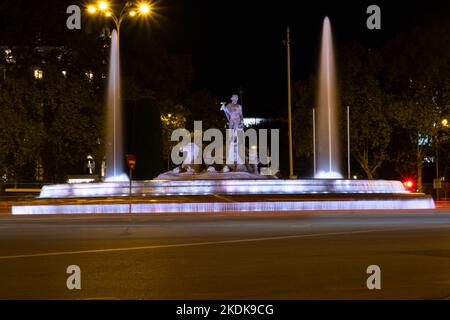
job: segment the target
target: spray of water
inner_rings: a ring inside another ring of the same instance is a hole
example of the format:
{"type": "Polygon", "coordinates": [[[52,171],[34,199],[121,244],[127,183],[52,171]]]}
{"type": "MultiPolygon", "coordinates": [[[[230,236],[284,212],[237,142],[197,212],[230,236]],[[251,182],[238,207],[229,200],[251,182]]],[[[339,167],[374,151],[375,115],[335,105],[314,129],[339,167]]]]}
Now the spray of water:
{"type": "Polygon", "coordinates": [[[123,141],[122,118],[121,91],[120,66],[119,38],[117,31],[113,30],[111,37],[111,47],[107,98],[107,129],[106,152],[106,181],[126,181],[128,178],[125,172],[124,167],[123,141]]]}
{"type": "Polygon", "coordinates": [[[321,56],[318,99],[318,117],[316,146],[317,154],[317,171],[316,178],[323,179],[339,179],[343,177],[340,172],[339,153],[339,144],[338,127],[336,103],[337,101],[336,88],[335,65],[333,47],[333,42],[330,21],[326,16],[323,26],[321,56]]]}

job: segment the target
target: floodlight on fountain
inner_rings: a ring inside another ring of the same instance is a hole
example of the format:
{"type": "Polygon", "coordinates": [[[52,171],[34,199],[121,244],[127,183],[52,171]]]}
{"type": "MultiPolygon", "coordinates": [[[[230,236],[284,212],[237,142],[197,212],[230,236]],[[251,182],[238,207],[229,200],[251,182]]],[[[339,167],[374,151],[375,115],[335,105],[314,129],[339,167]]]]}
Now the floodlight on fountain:
{"type": "Polygon", "coordinates": [[[316,179],[343,179],[343,176],[338,172],[328,171],[319,171],[315,176],[316,179]]]}
{"type": "Polygon", "coordinates": [[[137,12],[133,10],[129,12],[129,14],[131,17],[135,17],[137,14],[137,12]]]}
{"type": "Polygon", "coordinates": [[[106,18],[107,17],[111,17],[112,15],[112,13],[108,11],[105,13],[106,18]]]}

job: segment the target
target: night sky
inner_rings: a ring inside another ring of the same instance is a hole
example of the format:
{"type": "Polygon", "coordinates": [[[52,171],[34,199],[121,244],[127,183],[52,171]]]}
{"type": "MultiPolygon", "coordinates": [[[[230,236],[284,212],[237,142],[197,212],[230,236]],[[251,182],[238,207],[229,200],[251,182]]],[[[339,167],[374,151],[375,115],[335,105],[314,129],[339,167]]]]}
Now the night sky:
{"type": "MultiPolygon", "coordinates": [[[[431,20],[450,18],[450,0],[410,1],[293,1],[213,0],[158,0],[158,22],[144,29],[125,25],[122,30],[124,34],[123,50],[127,50],[127,46],[141,46],[144,51],[147,44],[157,38],[169,47],[171,52],[191,54],[196,72],[192,90],[207,89],[221,100],[226,100],[242,86],[244,93],[244,111],[247,116],[282,116],[287,113],[286,62],[286,49],[283,44],[286,34],[286,26],[290,25],[292,40],[292,82],[306,79],[317,69],[322,20],[326,15],[330,17],[337,47],[356,41],[370,47],[378,47],[401,32],[410,30],[431,20]],[[366,8],[372,4],[380,5],[382,12],[382,30],[367,30],[366,25],[366,8]]],[[[42,29],[50,32],[65,28],[66,10],[67,4],[84,4],[80,1],[52,0],[33,1],[29,0],[5,0],[0,5],[0,32],[8,31],[18,39],[21,34],[42,29]],[[26,8],[12,15],[12,7],[26,8]]],[[[65,36],[70,40],[72,33],[65,31],[65,36]]]]}
{"type": "Polygon", "coordinates": [[[244,90],[244,99],[245,111],[250,115],[279,116],[285,114],[287,102],[286,83],[286,49],[282,42],[286,35],[286,26],[290,25],[292,41],[292,82],[305,79],[317,69],[322,22],[325,16],[329,16],[332,23],[336,47],[353,42],[359,42],[370,47],[378,47],[401,32],[410,30],[431,20],[448,18],[450,14],[450,1],[279,1],[257,1],[229,0],[225,1],[189,0],[167,2],[167,14],[171,11],[177,18],[176,22],[168,20],[163,24],[172,31],[168,38],[174,37],[173,48],[192,53],[196,70],[196,78],[195,85],[199,88],[208,88],[221,99],[228,99],[230,94],[242,86],[244,90]],[[380,5],[382,13],[382,30],[368,30],[366,26],[367,15],[366,10],[370,4],[380,5]]]}

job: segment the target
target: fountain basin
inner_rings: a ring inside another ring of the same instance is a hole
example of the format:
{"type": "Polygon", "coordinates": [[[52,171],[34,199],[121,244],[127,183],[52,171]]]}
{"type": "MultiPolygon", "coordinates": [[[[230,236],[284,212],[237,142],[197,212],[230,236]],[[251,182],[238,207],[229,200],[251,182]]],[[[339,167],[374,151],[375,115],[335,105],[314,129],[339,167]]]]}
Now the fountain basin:
{"type": "MultiPolygon", "coordinates": [[[[178,181],[158,180],[133,182],[132,194],[136,196],[195,195],[208,195],[217,194],[221,195],[258,194],[381,194],[404,194],[409,193],[400,181],[372,180],[330,180],[326,179],[296,180],[266,179],[244,179],[217,180],[209,179],[207,180],[184,180],[178,181]]],[[[44,186],[38,198],[79,198],[102,197],[113,197],[128,196],[130,186],[128,182],[107,182],[103,183],[67,184],[44,186]]]]}
{"type": "Polygon", "coordinates": [[[27,215],[36,214],[40,215],[51,214],[127,214],[131,213],[136,214],[152,214],[175,213],[183,214],[190,213],[224,213],[255,212],[289,212],[318,211],[322,210],[329,211],[344,210],[348,211],[367,210],[404,210],[435,209],[434,202],[431,197],[420,197],[414,197],[406,198],[384,197],[364,199],[330,200],[309,199],[293,201],[276,201],[272,200],[233,202],[214,201],[182,202],[157,202],[133,201],[131,205],[125,202],[121,203],[110,203],[68,204],[58,204],[14,206],[12,210],[13,215],[27,215]]]}
{"type": "Polygon", "coordinates": [[[289,212],[315,210],[377,210],[432,209],[436,207],[433,200],[429,195],[407,192],[401,182],[380,180],[285,180],[273,179],[257,180],[253,179],[241,180],[185,180],[179,181],[157,180],[133,182],[132,198],[129,194],[129,183],[123,182],[55,185],[44,187],[38,199],[31,205],[27,204],[14,206],[12,210],[13,215],[34,214],[105,214],[128,213],[215,213],[238,212],[289,212]]]}

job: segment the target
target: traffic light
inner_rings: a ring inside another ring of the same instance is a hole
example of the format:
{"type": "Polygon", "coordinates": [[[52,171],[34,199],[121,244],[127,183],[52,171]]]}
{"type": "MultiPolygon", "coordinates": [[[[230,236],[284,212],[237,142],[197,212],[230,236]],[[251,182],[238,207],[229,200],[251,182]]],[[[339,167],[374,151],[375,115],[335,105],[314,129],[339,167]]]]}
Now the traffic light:
{"type": "Polygon", "coordinates": [[[416,185],[414,180],[412,179],[407,179],[403,181],[403,184],[406,189],[410,191],[413,191],[415,187],[415,185],[416,185]]]}

